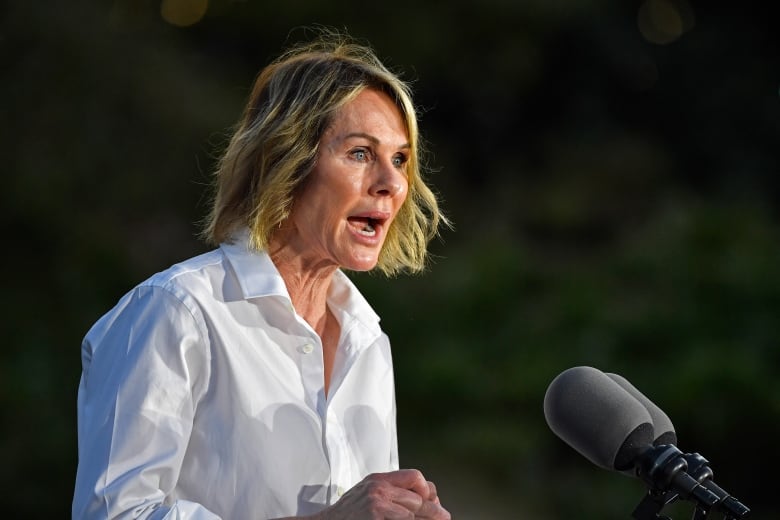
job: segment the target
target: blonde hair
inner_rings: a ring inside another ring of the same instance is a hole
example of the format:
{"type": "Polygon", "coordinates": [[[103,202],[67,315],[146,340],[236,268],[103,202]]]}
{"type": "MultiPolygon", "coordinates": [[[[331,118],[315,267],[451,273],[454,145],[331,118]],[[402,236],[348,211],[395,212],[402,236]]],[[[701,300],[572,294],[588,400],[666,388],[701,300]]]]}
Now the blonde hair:
{"type": "Polygon", "coordinates": [[[256,79],[243,114],[215,172],[215,193],[210,214],[206,220],[203,235],[212,244],[229,241],[238,229],[249,227],[251,248],[266,249],[273,234],[290,214],[296,191],[315,165],[320,138],[331,122],[335,112],[367,88],[378,90],[388,95],[398,107],[404,121],[411,146],[407,167],[409,185],[407,197],[389,230],[376,267],[388,276],[403,270],[420,271],[425,267],[428,242],[438,234],[439,225],[449,223],[439,209],[437,199],[422,177],[421,147],[416,114],[408,85],[385,67],[370,48],[338,34],[326,33],[313,42],[294,46],[262,70],[256,79]]]}

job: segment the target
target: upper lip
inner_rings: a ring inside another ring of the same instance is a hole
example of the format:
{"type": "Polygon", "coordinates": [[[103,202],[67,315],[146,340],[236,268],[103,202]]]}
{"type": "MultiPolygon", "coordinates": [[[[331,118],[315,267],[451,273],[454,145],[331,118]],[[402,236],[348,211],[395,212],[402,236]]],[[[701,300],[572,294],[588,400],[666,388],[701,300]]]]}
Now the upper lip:
{"type": "Polygon", "coordinates": [[[388,220],[391,216],[390,212],[374,210],[369,211],[361,212],[348,216],[351,218],[360,218],[369,219],[376,223],[382,224],[388,220]]]}

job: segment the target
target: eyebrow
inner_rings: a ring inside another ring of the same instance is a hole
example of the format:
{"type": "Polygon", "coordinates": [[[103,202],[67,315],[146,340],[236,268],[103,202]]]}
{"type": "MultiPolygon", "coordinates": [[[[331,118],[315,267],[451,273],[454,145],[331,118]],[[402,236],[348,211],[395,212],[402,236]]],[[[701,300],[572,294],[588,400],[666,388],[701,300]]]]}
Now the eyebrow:
{"type": "MultiPolygon", "coordinates": [[[[343,139],[346,140],[350,138],[354,138],[356,137],[360,138],[364,138],[370,141],[376,145],[381,144],[380,140],[374,136],[366,133],[360,132],[353,132],[345,135],[343,139]]],[[[410,143],[406,143],[398,147],[400,149],[410,149],[411,147],[410,143]]]]}

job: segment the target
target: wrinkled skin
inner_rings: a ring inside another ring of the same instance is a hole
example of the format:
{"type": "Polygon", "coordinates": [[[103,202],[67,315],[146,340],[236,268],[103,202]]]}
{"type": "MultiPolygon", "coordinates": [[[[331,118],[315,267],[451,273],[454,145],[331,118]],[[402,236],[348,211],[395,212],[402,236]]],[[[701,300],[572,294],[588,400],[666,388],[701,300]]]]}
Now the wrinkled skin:
{"type": "MultiPolygon", "coordinates": [[[[440,504],[435,485],[425,479],[421,472],[412,468],[384,473],[377,473],[369,475],[343,495],[336,503],[313,517],[306,517],[311,520],[451,520],[451,515],[440,504]]],[[[292,517],[284,520],[294,520],[292,517]]]]}

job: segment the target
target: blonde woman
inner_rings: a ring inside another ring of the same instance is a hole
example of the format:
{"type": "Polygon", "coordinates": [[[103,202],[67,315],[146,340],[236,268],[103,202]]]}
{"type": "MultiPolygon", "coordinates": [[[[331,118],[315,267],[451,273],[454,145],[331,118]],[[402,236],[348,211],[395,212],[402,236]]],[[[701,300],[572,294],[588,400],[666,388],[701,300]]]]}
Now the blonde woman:
{"type": "Polygon", "coordinates": [[[82,345],[83,372],[78,394],[79,462],[73,505],[74,519],[139,518],[145,519],[236,520],[283,518],[352,519],[449,519],[434,486],[417,470],[398,468],[393,367],[389,343],[377,316],[343,271],[420,271],[425,265],[427,244],[445,220],[421,174],[416,113],[406,84],[386,69],[369,48],[332,34],[292,49],[265,68],[257,78],[242,117],[216,171],[213,207],[204,234],[216,249],[167,269],[135,287],[89,330],[82,345]]]}

